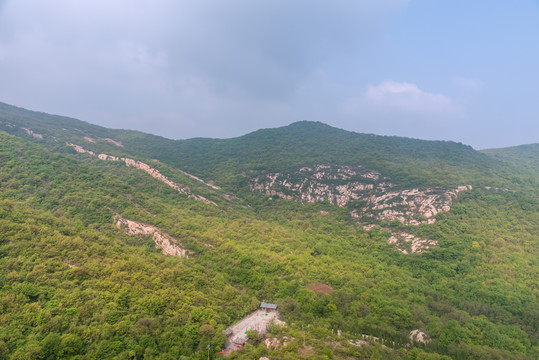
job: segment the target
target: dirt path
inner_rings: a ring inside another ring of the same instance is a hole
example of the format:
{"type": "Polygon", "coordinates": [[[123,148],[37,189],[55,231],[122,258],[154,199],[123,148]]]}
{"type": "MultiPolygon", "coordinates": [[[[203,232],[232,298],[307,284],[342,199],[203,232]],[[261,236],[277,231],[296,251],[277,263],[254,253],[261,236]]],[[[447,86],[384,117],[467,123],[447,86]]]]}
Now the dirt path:
{"type": "Polygon", "coordinates": [[[226,347],[227,350],[235,350],[234,343],[231,341],[238,336],[244,335],[249,330],[256,330],[262,337],[266,334],[268,325],[272,322],[276,324],[282,324],[283,322],[278,319],[279,314],[276,310],[269,313],[267,313],[263,310],[259,309],[249,315],[237,323],[230,327],[227,331],[229,333],[227,342],[226,347]]]}

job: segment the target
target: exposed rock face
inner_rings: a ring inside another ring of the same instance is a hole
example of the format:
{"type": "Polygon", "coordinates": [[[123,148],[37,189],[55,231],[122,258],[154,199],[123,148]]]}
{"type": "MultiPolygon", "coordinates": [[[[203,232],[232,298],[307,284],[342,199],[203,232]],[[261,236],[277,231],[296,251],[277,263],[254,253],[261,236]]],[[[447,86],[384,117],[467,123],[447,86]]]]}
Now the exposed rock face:
{"type": "Polygon", "coordinates": [[[122,161],[122,159],[118,157],[113,156],[105,154],[100,154],[96,156],[101,160],[110,161],[122,161]]]}
{"type": "Polygon", "coordinates": [[[369,346],[370,344],[370,343],[364,340],[360,340],[356,339],[357,340],[348,340],[348,341],[351,345],[358,346],[369,346]]]}
{"type": "Polygon", "coordinates": [[[109,138],[105,138],[104,140],[115,145],[119,147],[122,147],[123,149],[124,146],[121,142],[117,141],[114,140],[109,138]]]}
{"type": "Polygon", "coordinates": [[[161,232],[159,229],[153,226],[140,223],[119,217],[117,217],[116,227],[129,235],[153,235],[153,239],[156,248],[160,248],[165,255],[170,255],[180,257],[188,257],[187,250],[182,247],[183,246],[179,240],[161,232]]]}
{"type": "Polygon", "coordinates": [[[94,152],[87,150],[80,146],[75,144],[67,143],[65,144],[72,147],[73,147],[76,152],[81,153],[86,153],[92,156],[96,156],[96,154],[94,152]]]}
{"type": "Polygon", "coordinates": [[[366,206],[352,211],[351,215],[356,218],[365,217],[372,217],[381,220],[386,220],[391,221],[396,219],[407,225],[419,225],[423,223],[427,223],[431,224],[436,221],[435,217],[438,213],[449,212],[453,200],[461,190],[471,190],[472,186],[460,186],[454,189],[442,189],[426,188],[422,189],[416,188],[397,191],[388,191],[382,194],[377,191],[373,194],[365,198],[366,206]]]}
{"type": "Polygon", "coordinates": [[[358,205],[352,207],[351,215],[356,218],[369,223],[373,220],[386,220],[391,221],[396,219],[407,225],[416,225],[435,222],[435,216],[439,213],[449,211],[453,200],[461,190],[471,189],[471,186],[461,186],[452,189],[430,188],[419,188],[399,190],[391,190],[395,186],[386,178],[382,177],[379,172],[366,169],[360,166],[332,165],[318,165],[313,167],[304,167],[295,172],[286,174],[276,173],[269,173],[251,178],[250,185],[251,190],[255,192],[261,192],[269,196],[278,196],[282,198],[308,202],[327,201],[340,207],[350,206],[355,201],[358,205]]]}
{"type": "Polygon", "coordinates": [[[72,147],[79,153],[85,153],[105,161],[123,161],[127,166],[134,167],[145,172],[151,176],[157,179],[181,193],[186,195],[190,198],[217,206],[216,203],[199,195],[193,194],[188,186],[176,183],[172,181],[162,174],[157,169],[151,168],[148,164],[128,158],[121,158],[105,154],[97,154],[78,145],[69,143],[65,144],[72,147]]]}
{"type": "Polygon", "coordinates": [[[295,338],[286,336],[285,336],[281,338],[275,338],[277,337],[271,338],[265,338],[263,342],[267,350],[268,349],[277,349],[284,346],[287,346],[290,342],[295,340],[295,338]]]}
{"type": "Polygon", "coordinates": [[[84,140],[92,143],[96,143],[96,141],[94,139],[87,136],[86,137],[85,135],[84,140]]]}
{"type": "MultiPolygon", "coordinates": [[[[406,225],[433,224],[436,220],[436,215],[450,210],[454,199],[460,191],[473,189],[471,185],[448,188],[426,188],[396,189],[395,185],[377,171],[366,169],[361,166],[331,165],[318,165],[313,167],[305,167],[290,173],[268,173],[250,178],[250,187],[252,192],[259,192],[271,197],[277,196],[281,198],[305,202],[329,201],[333,205],[350,208],[350,215],[354,218],[368,231],[377,223],[384,220],[389,222],[397,220],[406,225]]],[[[394,243],[399,251],[406,254],[422,251],[436,245],[436,241],[418,238],[413,235],[400,232],[394,234],[388,239],[388,243],[394,243]]]]}
{"type": "Polygon", "coordinates": [[[396,248],[401,252],[405,254],[412,253],[420,252],[438,244],[436,241],[427,239],[421,239],[411,234],[406,233],[402,232],[394,233],[388,240],[387,240],[389,244],[396,244],[396,248]]]}
{"type": "Polygon", "coordinates": [[[28,135],[34,137],[34,138],[43,139],[43,135],[38,133],[33,132],[31,129],[25,128],[24,127],[22,128],[27,134],[28,135]]]}
{"type": "Polygon", "coordinates": [[[360,166],[343,166],[319,165],[312,168],[306,167],[300,169],[294,173],[289,174],[271,173],[267,174],[251,179],[250,187],[252,191],[262,192],[269,196],[276,195],[283,198],[290,199],[295,199],[306,202],[328,201],[341,207],[346,206],[350,201],[361,199],[361,195],[364,191],[373,190],[374,185],[371,181],[380,179],[380,174],[374,171],[364,169],[360,166]]]}
{"type": "Polygon", "coordinates": [[[430,342],[430,337],[426,334],[423,332],[417,329],[410,332],[409,337],[412,343],[413,342],[419,342],[425,344],[431,343],[430,342]]]}
{"type": "MultiPolygon", "coordinates": [[[[355,346],[371,346],[372,341],[373,342],[378,342],[378,344],[381,340],[380,338],[374,336],[363,334],[361,334],[362,339],[350,339],[349,338],[348,343],[355,346]]],[[[386,349],[390,348],[382,344],[381,346],[386,349]]],[[[395,347],[395,342],[391,342],[393,343],[393,347],[395,347]]],[[[382,338],[382,343],[384,341],[382,338]]]]}

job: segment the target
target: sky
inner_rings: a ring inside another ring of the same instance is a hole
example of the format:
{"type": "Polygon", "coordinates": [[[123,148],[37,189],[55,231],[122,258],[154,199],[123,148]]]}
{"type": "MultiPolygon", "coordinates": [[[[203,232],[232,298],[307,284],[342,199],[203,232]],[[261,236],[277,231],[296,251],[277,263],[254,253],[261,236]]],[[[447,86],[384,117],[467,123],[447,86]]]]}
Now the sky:
{"type": "Polygon", "coordinates": [[[319,121],[350,131],[436,140],[451,140],[470,145],[477,149],[502,147],[539,142],[539,0],[286,0],[0,0],[0,101],[33,110],[72,117],[106,127],[138,130],[174,139],[198,137],[228,138],[243,135],[261,128],[279,127],[301,120],[319,121]]]}

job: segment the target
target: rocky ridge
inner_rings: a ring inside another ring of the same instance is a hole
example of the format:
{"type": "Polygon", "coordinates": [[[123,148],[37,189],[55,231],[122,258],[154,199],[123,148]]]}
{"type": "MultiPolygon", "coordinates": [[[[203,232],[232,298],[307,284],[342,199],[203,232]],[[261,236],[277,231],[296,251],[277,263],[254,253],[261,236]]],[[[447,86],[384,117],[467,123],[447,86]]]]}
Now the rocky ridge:
{"type": "Polygon", "coordinates": [[[126,166],[135,168],[143,171],[181,193],[186,195],[190,198],[217,206],[216,203],[202,196],[194,194],[188,186],[176,183],[172,181],[158,171],[157,169],[153,168],[147,164],[133,159],[103,154],[97,154],[78,145],[70,143],[66,143],[66,145],[73,147],[76,152],[88,154],[96,157],[101,160],[107,161],[124,162],[126,166]]]}
{"type": "Polygon", "coordinates": [[[356,218],[371,218],[390,221],[397,220],[406,225],[419,225],[425,223],[431,224],[436,221],[435,216],[440,213],[447,212],[450,210],[453,199],[456,198],[460,191],[473,189],[471,185],[467,185],[450,189],[422,188],[407,189],[396,191],[387,191],[381,195],[383,189],[379,189],[372,194],[364,198],[366,205],[359,209],[354,209],[350,214],[356,218]]]}
{"type": "Polygon", "coordinates": [[[364,169],[360,166],[348,166],[318,165],[314,167],[304,167],[293,173],[286,174],[276,173],[269,173],[251,178],[250,185],[251,191],[262,192],[269,196],[276,196],[287,199],[293,199],[305,202],[314,202],[327,200],[332,204],[342,207],[346,206],[350,201],[359,200],[362,192],[374,189],[373,181],[380,180],[380,173],[373,171],[364,169]]]}
{"type": "Polygon", "coordinates": [[[165,234],[159,229],[153,226],[140,223],[117,216],[116,219],[116,227],[129,235],[151,235],[156,247],[162,250],[163,254],[180,257],[188,257],[188,250],[185,249],[179,240],[165,234]]]}
{"type": "Polygon", "coordinates": [[[38,139],[43,139],[43,134],[36,133],[30,129],[24,127],[20,128],[25,131],[27,134],[28,135],[38,139]]]}
{"type": "Polygon", "coordinates": [[[266,195],[305,202],[327,201],[340,207],[347,207],[351,209],[351,215],[363,223],[371,223],[376,221],[385,220],[389,221],[398,220],[406,225],[419,225],[425,223],[434,223],[436,214],[449,211],[453,200],[461,190],[471,190],[471,185],[461,186],[452,189],[436,188],[419,188],[392,190],[396,186],[376,171],[366,169],[361,166],[331,165],[318,165],[313,167],[305,167],[291,173],[268,173],[250,178],[250,187],[252,192],[260,192],[266,195]]]}
{"type": "Polygon", "coordinates": [[[119,141],[117,141],[109,138],[105,138],[104,140],[118,147],[124,148],[123,147],[125,146],[119,141]]]}
{"type": "MultiPolygon", "coordinates": [[[[202,196],[194,194],[188,186],[179,184],[172,181],[162,174],[157,170],[142,162],[131,159],[104,154],[97,154],[78,145],[66,142],[66,145],[73,147],[78,153],[84,153],[97,157],[102,160],[109,161],[122,161],[126,163],[126,166],[131,166],[144,171],[153,177],[163,182],[169,186],[175,189],[179,192],[185,194],[190,198],[218,206],[216,203],[202,196]]],[[[25,131],[27,135],[37,139],[43,139],[46,137],[52,138],[53,140],[57,141],[56,137],[42,134],[34,132],[33,130],[25,127],[20,127],[5,121],[0,121],[0,123],[11,128],[19,128],[25,131]]],[[[213,181],[206,181],[194,175],[178,169],[183,174],[215,190],[220,190],[221,188],[213,183],[213,181]]],[[[98,138],[98,140],[102,140],[124,149],[124,145],[119,141],[108,138],[98,138]]],[[[83,136],[83,140],[93,144],[97,143],[97,139],[87,136],[83,136]]],[[[231,201],[234,197],[232,195],[224,194],[225,198],[231,201]]],[[[157,159],[153,161],[159,162],[157,159]]]]}
{"type": "MultiPolygon", "coordinates": [[[[436,188],[432,187],[405,189],[398,189],[387,177],[383,177],[379,172],[359,166],[324,164],[310,167],[304,167],[296,171],[287,173],[266,173],[251,177],[249,183],[251,191],[262,193],[271,198],[276,197],[310,203],[322,201],[327,201],[332,204],[350,210],[350,215],[367,230],[376,224],[384,221],[389,222],[397,220],[405,225],[412,225],[431,224],[435,222],[437,214],[449,211],[454,200],[460,191],[471,190],[472,185],[465,185],[452,188],[436,188]]],[[[402,253],[418,252],[436,245],[436,241],[425,239],[419,239],[413,235],[400,232],[394,234],[387,240],[391,244],[395,244],[402,253]]]]}

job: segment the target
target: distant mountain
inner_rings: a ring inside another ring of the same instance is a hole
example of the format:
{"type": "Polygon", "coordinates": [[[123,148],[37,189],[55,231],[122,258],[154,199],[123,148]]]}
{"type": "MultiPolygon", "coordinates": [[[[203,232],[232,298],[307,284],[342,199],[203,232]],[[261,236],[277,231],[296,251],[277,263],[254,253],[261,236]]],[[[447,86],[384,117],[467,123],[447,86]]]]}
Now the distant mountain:
{"type": "Polygon", "coordinates": [[[532,144],[510,147],[507,148],[491,149],[482,150],[481,152],[493,157],[493,158],[513,164],[534,172],[539,175],[539,144],[537,143],[532,144]]]}
{"type": "Polygon", "coordinates": [[[271,327],[263,338],[248,329],[243,332],[244,348],[228,356],[235,359],[389,358],[394,359],[536,359],[539,355],[539,291],[536,284],[539,276],[539,207],[537,167],[537,144],[478,152],[460,143],[360,134],[337,129],[321,123],[304,121],[274,129],[263,129],[237,138],[172,140],[136,131],[108,129],[70,118],[35,112],[0,103],[0,359],[113,358],[214,359],[229,342],[227,329],[260,306],[261,301],[276,303],[282,325],[271,327]]]}

